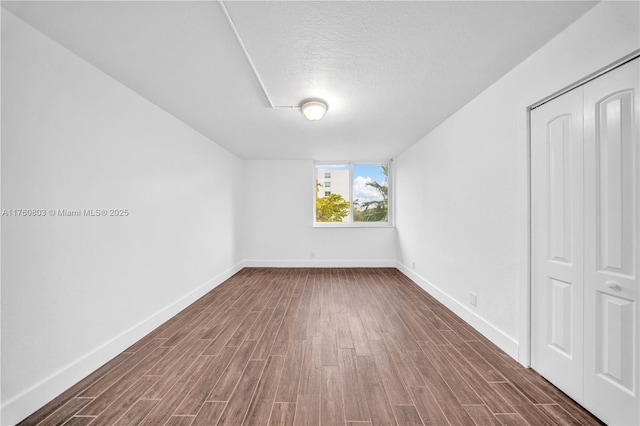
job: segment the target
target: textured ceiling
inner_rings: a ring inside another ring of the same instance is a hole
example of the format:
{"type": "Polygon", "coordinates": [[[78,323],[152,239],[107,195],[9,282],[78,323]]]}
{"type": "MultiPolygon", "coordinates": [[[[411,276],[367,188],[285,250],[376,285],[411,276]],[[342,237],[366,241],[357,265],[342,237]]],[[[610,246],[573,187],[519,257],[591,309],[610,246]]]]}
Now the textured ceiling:
{"type": "Polygon", "coordinates": [[[308,122],[298,110],[271,109],[218,1],[111,1],[27,2],[3,2],[3,7],[141,95],[232,152],[245,159],[381,160],[398,155],[587,11],[595,2],[517,1],[354,2],[270,1],[224,2],[275,105],[297,105],[305,98],[318,97],[327,101],[330,110],[321,122],[308,122]]]}

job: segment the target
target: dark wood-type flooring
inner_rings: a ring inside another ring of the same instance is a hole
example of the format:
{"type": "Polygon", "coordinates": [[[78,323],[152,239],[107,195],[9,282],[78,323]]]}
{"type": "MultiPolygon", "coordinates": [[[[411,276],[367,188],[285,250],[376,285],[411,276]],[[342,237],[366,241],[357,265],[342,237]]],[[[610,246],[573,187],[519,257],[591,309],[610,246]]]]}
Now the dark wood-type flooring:
{"type": "Polygon", "coordinates": [[[598,424],[597,420],[533,371],[524,368],[395,269],[291,269],[245,268],[25,420],[22,424],[57,425],[350,425],[558,425],[598,424]]]}

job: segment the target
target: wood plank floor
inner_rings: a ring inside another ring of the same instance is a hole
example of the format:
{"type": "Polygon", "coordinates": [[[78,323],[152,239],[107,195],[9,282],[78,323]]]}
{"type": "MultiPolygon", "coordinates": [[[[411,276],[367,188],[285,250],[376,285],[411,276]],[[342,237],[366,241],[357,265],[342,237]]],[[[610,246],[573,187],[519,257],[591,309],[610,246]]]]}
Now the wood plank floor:
{"type": "Polygon", "coordinates": [[[533,371],[525,369],[394,268],[354,269],[283,269],[249,268],[244,269],[22,422],[26,425],[340,425],[348,426],[387,425],[594,425],[600,422],[533,371]]]}

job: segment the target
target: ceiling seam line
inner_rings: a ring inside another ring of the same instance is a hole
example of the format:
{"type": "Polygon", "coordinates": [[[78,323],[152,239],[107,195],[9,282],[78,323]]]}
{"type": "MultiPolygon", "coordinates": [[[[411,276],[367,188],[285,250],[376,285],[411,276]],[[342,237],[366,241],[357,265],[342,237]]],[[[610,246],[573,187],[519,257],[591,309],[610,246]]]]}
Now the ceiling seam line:
{"type": "Polygon", "coordinates": [[[219,0],[218,2],[229,24],[233,31],[235,36],[243,51],[245,56],[249,63],[257,80],[260,85],[265,96],[269,104],[272,109],[299,109],[300,107],[296,105],[288,106],[282,106],[274,105],[262,79],[259,74],[257,69],[253,61],[250,56],[248,51],[225,5],[223,0],[219,0]]]}

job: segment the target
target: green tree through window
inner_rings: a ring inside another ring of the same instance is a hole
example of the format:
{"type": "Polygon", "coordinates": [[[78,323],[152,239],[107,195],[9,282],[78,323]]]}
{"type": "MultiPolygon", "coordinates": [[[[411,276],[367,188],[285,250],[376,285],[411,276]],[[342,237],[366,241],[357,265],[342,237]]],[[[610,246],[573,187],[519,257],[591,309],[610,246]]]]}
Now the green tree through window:
{"type": "Polygon", "coordinates": [[[389,163],[380,164],[352,163],[315,164],[315,184],[316,188],[315,201],[315,223],[320,224],[324,222],[363,223],[389,224],[389,163]],[[331,191],[324,191],[330,187],[331,191]]]}

